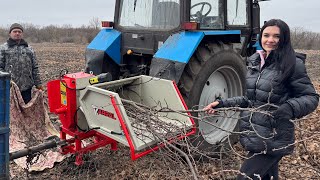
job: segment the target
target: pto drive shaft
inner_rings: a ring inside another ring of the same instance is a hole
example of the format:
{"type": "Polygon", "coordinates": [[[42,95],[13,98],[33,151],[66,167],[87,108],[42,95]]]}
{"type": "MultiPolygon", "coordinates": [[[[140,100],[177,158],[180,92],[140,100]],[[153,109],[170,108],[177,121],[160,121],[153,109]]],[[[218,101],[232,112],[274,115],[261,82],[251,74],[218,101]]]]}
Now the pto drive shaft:
{"type": "Polygon", "coordinates": [[[68,143],[64,140],[65,141],[59,141],[61,140],[57,137],[54,137],[54,139],[47,140],[47,141],[41,144],[34,146],[25,148],[25,149],[20,150],[10,153],[10,161],[29,155],[31,155],[38,152],[48,149],[54,148],[58,146],[65,145],[68,143]]]}

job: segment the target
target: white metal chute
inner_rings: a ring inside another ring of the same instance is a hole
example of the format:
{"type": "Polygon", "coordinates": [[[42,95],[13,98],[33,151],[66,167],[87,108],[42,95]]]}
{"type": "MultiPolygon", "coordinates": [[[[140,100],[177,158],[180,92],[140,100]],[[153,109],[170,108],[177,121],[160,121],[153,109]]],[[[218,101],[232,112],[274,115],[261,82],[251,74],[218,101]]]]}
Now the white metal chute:
{"type": "Polygon", "coordinates": [[[89,86],[84,90],[80,92],[79,102],[84,114],[87,118],[87,123],[89,127],[127,146],[132,142],[135,150],[139,151],[151,146],[152,146],[161,141],[162,140],[153,133],[160,135],[170,133],[175,136],[179,136],[181,132],[174,133],[175,129],[178,129],[187,131],[193,127],[193,121],[187,114],[183,114],[171,112],[158,112],[157,110],[163,108],[175,110],[186,110],[186,107],[177,89],[172,81],[142,75],[136,77],[128,78],[89,86]],[[157,112],[156,117],[159,122],[164,124],[161,127],[149,126],[146,118],[146,122],[136,120],[134,110],[130,112],[126,109],[130,105],[130,101],[133,107],[135,103],[145,107],[149,107],[157,112]],[[128,135],[124,130],[125,127],[128,135]]]}

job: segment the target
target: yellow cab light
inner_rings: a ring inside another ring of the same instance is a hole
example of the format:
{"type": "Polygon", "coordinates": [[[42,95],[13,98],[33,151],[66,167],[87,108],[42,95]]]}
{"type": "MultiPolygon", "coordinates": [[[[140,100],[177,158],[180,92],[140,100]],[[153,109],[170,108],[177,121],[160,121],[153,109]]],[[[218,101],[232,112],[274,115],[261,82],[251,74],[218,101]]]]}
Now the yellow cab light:
{"type": "Polygon", "coordinates": [[[129,49],[127,52],[128,56],[129,55],[133,54],[133,51],[129,49]]]}

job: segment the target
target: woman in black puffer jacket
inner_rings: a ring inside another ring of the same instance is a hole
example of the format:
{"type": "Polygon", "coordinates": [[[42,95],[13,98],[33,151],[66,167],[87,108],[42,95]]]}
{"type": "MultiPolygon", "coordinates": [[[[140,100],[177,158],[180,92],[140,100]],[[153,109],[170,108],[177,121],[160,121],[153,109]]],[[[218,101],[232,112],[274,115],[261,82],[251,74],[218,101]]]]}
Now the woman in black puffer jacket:
{"type": "MultiPolygon", "coordinates": [[[[304,63],[305,57],[296,54],[291,46],[289,26],[281,20],[277,19],[273,19],[266,22],[262,28],[260,33],[259,40],[263,50],[251,56],[248,62],[248,70],[246,80],[246,96],[229,98],[213,102],[204,109],[209,113],[214,113],[214,108],[239,106],[243,108],[259,108],[264,111],[270,111],[272,116],[256,112],[254,113],[247,111],[241,112],[240,127],[241,134],[240,141],[245,150],[249,151],[248,157],[242,165],[240,171],[253,179],[259,179],[254,174],[258,175],[263,179],[270,179],[272,176],[274,180],[278,179],[278,164],[282,157],[292,153],[294,148],[294,124],[289,120],[303,117],[316,109],[319,101],[319,96],[316,92],[307,74],[304,63]]],[[[239,175],[237,179],[244,179],[246,176],[239,175]]]]}

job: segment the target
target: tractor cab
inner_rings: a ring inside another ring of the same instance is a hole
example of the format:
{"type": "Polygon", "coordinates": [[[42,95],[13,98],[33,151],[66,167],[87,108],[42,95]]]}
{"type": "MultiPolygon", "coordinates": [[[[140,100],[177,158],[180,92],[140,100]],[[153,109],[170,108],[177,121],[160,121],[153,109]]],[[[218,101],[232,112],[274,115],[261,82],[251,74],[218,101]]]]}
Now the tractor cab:
{"type": "Polygon", "coordinates": [[[199,29],[226,29],[231,28],[231,26],[249,26],[249,17],[251,1],[245,0],[187,0],[183,1],[177,0],[136,0],[132,1],[128,0],[118,0],[115,17],[116,24],[118,28],[129,29],[152,30],[165,31],[169,31],[181,29],[183,27],[183,23],[190,22],[196,22],[200,24],[199,29]]]}
{"type": "Polygon", "coordinates": [[[250,0],[165,0],[116,0],[116,6],[114,24],[114,28],[123,33],[123,46],[122,52],[123,54],[130,50],[134,52],[153,55],[168,37],[176,32],[187,30],[199,31],[218,30],[241,30],[241,42],[242,46],[240,50],[242,55],[245,55],[247,49],[243,45],[247,44],[256,37],[257,31],[253,32],[254,28],[259,30],[260,23],[255,23],[259,17],[259,13],[253,9],[259,8],[250,0]]]}

